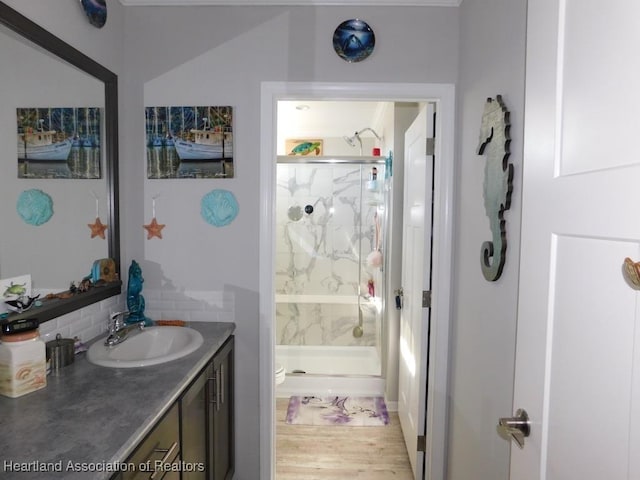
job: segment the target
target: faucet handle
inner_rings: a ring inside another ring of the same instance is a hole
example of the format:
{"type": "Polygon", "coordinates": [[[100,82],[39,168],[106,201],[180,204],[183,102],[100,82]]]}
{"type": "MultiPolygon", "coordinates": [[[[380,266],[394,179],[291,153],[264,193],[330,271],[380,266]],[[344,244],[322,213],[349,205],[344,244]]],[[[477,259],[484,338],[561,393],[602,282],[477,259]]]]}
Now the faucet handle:
{"type": "Polygon", "coordinates": [[[113,312],[110,316],[111,320],[116,320],[118,317],[123,316],[123,317],[129,313],[128,309],[127,311],[122,311],[114,313],[113,312]]]}
{"type": "Polygon", "coordinates": [[[110,333],[113,333],[124,325],[124,318],[130,311],[122,311],[120,312],[116,312],[111,314],[108,322],[108,328],[110,333]]]}

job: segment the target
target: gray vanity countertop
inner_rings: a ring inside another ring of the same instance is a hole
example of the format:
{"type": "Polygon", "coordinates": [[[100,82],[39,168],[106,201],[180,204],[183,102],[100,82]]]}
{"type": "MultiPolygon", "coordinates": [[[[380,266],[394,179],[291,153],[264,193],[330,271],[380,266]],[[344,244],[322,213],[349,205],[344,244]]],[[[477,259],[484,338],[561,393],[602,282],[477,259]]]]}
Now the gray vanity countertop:
{"type": "Polygon", "coordinates": [[[189,327],[198,330],[205,338],[203,344],[198,350],[180,359],[154,366],[120,369],[96,366],[88,362],[84,353],[77,355],[74,363],[47,377],[47,388],[14,399],[0,396],[0,479],[72,478],[97,480],[111,478],[112,466],[125,461],[132,450],[143,438],[233,332],[236,326],[232,323],[189,322],[189,327]],[[24,468],[41,471],[25,473],[24,468]],[[42,471],[52,467],[54,471],[42,471]]]}

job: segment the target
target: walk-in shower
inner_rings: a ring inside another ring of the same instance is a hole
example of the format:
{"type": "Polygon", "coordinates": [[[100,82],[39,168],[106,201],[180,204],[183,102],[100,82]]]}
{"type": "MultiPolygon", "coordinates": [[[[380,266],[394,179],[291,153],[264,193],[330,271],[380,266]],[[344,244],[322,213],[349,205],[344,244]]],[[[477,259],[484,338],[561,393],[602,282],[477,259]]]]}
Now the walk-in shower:
{"type": "Polygon", "coordinates": [[[384,259],[389,201],[387,170],[384,157],[317,157],[279,156],[277,168],[275,288],[276,320],[276,361],[286,369],[286,381],[278,389],[287,394],[300,393],[305,394],[342,389],[340,382],[346,382],[351,394],[355,390],[382,393],[382,360],[386,351],[383,335],[385,284],[385,264],[384,259]]]}

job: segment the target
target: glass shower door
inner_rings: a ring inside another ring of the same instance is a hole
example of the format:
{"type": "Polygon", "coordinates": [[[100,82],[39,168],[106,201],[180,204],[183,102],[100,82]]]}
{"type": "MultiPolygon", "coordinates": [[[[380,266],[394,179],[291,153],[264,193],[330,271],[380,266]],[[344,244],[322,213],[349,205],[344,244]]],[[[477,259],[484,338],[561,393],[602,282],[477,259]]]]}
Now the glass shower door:
{"type": "Polygon", "coordinates": [[[281,353],[280,358],[287,357],[287,371],[335,375],[380,375],[380,363],[384,278],[382,255],[383,228],[386,212],[384,185],[384,164],[346,163],[279,163],[277,173],[278,181],[276,223],[276,339],[281,353]]]}

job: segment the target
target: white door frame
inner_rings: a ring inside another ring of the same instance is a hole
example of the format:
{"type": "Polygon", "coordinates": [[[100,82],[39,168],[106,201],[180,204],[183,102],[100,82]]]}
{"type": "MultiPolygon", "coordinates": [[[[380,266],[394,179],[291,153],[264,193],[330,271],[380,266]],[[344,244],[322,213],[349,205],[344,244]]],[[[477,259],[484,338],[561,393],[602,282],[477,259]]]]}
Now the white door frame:
{"type": "Polygon", "coordinates": [[[428,373],[429,385],[427,396],[427,445],[425,479],[436,480],[445,478],[447,435],[449,321],[452,272],[452,258],[455,99],[454,84],[271,82],[263,82],[261,86],[260,213],[259,311],[260,361],[260,480],[271,480],[275,478],[274,446],[275,442],[274,400],[275,392],[274,372],[275,324],[274,280],[275,266],[275,233],[274,228],[276,165],[277,101],[282,100],[347,100],[435,102],[437,106],[435,168],[433,263],[433,291],[428,373]]]}

